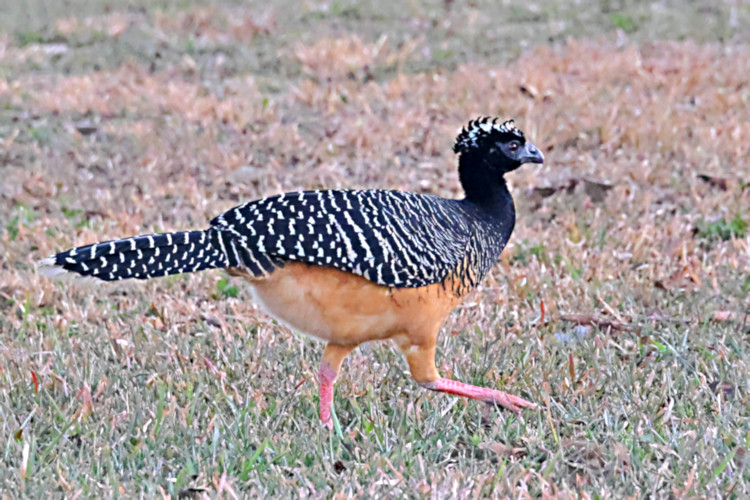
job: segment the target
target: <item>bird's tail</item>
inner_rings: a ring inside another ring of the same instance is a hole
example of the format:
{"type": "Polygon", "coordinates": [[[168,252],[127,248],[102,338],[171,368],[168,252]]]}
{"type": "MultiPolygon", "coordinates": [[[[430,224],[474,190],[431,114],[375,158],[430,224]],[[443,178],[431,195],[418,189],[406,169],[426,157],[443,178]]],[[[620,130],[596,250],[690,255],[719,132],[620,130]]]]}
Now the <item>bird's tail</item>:
{"type": "Polygon", "coordinates": [[[134,278],[145,279],[180,273],[195,272],[207,269],[242,266],[241,258],[236,249],[230,234],[217,228],[212,227],[204,231],[191,231],[144,235],[83,246],[63,252],[42,260],[39,264],[40,272],[49,277],[59,278],[70,273],[106,281],[134,278]]]}

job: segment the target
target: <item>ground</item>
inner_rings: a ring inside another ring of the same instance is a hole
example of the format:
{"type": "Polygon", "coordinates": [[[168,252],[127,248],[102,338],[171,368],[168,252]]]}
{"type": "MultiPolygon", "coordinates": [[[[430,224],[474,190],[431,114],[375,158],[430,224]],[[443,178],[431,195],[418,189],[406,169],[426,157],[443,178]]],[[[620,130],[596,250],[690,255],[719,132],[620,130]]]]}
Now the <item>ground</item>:
{"type": "Polygon", "coordinates": [[[0,4],[0,442],[0,496],[110,497],[358,496],[421,497],[745,497],[750,495],[749,334],[744,315],[750,304],[750,84],[750,5],[747,1],[600,1],[474,2],[417,0],[389,7],[367,2],[21,1],[0,4]],[[526,166],[509,176],[519,216],[511,243],[481,288],[447,320],[438,346],[438,366],[443,375],[516,393],[542,406],[520,416],[447,395],[428,393],[412,382],[403,359],[389,344],[369,344],[350,354],[337,387],[335,431],[319,426],[315,377],[322,346],[273,322],[252,302],[244,284],[219,272],[95,286],[51,282],[35,273],[35,261],[71,246],[140,233],[203,227],[211,217],[241,201],[302,187],[388,187],[460,197],[451,145],[458,127],[478,115],[512,116],[546,155],[544,167],[526,166]]]}

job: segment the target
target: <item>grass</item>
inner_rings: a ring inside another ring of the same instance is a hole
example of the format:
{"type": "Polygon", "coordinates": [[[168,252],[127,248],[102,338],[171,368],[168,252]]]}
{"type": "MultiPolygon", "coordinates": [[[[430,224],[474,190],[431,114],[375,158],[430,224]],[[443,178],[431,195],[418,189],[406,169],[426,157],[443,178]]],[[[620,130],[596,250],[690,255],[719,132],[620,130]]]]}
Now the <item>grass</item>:
{"type": "Polygon", "coordinates": [[[304,3],[302,8],[242,2],[125,2],[114,4],[77,0],[64,12],[56,2],[7,2],[0,7],[0,306],[0,484],[3,498],[52,495],[76,497],[390,496],[399,497],[744,497],[749,495],[748,340],[748,165],[750,137],[750,49],[742,42],[750,14],[744,2],[692,2],[688,8],[667,2],[601,2],[596,8],[549,0],[518,8],[498,2],[413,2],[398,9],[367,2],[304,3]],[[544,407],[521,417],[449,396],[427,393],[411,382],[404,360],[387,345],[364,345],[347,358],[336,392],[337,429],[330,433],[318,424],[316,374],[321,348],[270,320],[252,301],[243,284],[217,272],[90,287],[50,282],[35,274],[34,261],[70,246],[139,233],[200,227],[214,215],[244,200],[288,190],[321,187],[393,187],[459,197],[451,141],[460,124],[479,114],[512,115],[548,158],[543,168],[524,167],[511,175],[519,219],[510,245],[482,287],[448,319],[439,343],[438,366],[443,375],[520,394],[544,407]]]}
{"type": "Polygon", "coordinates": [[[746,235],[748,223],[739,213],[735,217],[728,221],[724,219],[720,219],[711,222],[704,220],[698,221],[695,229],[699,237],[706,240],[720,239],[725,241],[735,238],[741,238],[746,235]]]}

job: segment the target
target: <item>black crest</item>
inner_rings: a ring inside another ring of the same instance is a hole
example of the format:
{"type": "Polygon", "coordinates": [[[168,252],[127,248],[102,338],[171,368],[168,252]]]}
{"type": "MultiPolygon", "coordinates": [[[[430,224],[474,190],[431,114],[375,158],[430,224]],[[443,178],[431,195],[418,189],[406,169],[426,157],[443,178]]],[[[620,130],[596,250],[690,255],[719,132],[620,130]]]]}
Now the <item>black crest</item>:
{"type": "Polygon", "coordinates": [[[490,117],[481,117],[469,122],[461,131],[457,137],[453,149],[454,153],[462,153],[474,151],[480,148],[486,143],[488,139],[495,141],[517,139],[525,143],[525,138],[523,132],[515,127],[513,119],[502,122],[498,122],[498,118],[490,119],[490,117]]]}

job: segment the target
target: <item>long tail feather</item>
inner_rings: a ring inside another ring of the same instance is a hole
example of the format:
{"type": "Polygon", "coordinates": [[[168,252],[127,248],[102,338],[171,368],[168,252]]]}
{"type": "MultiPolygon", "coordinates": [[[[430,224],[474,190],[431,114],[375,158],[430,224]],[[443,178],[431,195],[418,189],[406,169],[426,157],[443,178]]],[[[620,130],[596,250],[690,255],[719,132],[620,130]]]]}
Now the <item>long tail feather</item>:
{"type": "Polygon", "coordinates": [[[133,278],[144,279],[180,273],[195,272],[207,269],[231,267],[241,265],[236,252],[228,252],[227,248],[231,243],[229,234],[214,228],[210,228],[204,231],[192,231],[145,235],[93,244],[72,249],[42,260],[39,264],[40,272],[49,277],[59,279],[70,273],[110,281],[133,278]]]}

